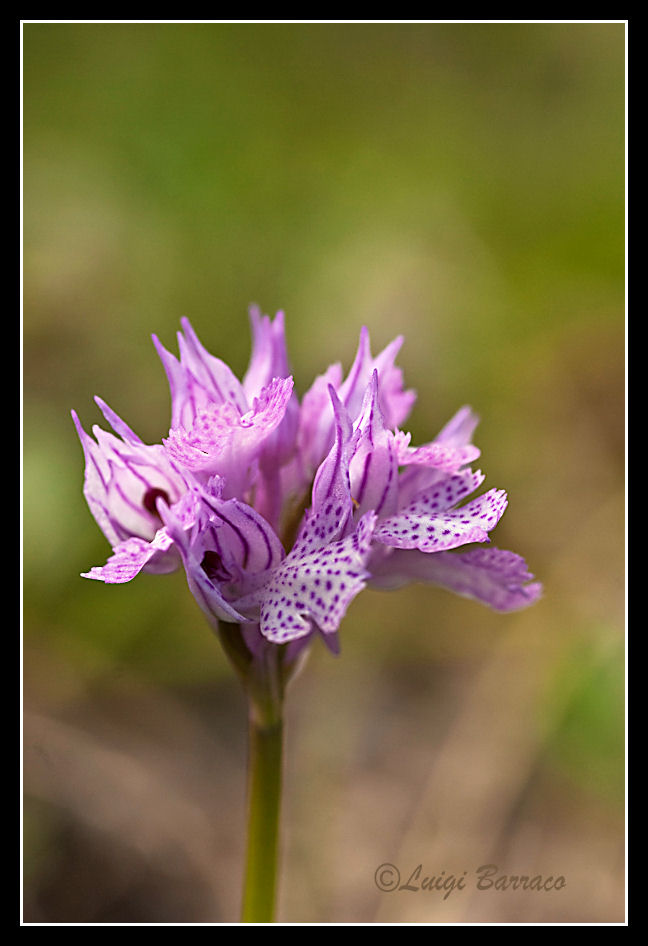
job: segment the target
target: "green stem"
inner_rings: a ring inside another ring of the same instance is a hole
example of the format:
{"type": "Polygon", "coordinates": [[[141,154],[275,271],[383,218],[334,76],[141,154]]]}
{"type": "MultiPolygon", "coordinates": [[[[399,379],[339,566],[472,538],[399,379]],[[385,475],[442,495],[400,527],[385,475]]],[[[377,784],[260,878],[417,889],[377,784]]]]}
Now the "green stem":
{"type": "Polygon", "coordinates": [[[280,716],[258,712],[258,707],[251,699],[249,723],[248,792],[248,827],[247,856],[243,898],[242,923],[272,923],[274,919],[277,873],[279,820],[281,788],[282,738],[283,725],[280,716]]]}

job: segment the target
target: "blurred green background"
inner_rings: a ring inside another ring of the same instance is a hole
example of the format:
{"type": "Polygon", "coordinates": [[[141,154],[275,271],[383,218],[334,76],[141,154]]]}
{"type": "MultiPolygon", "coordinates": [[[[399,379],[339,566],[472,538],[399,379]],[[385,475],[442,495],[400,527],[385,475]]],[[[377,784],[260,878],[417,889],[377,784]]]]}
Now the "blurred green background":
{"type": "Polygon", "coordinates": [[[401,332],[406,340],[399,361],[419,398],[408,425],[415,443],[430,440],[461,404],[470,403],[483,419],[475,438],[489,485],[508,489],[510,503],[494,544],[522,553],[545,586],[544,599],[532,610],[503,616],[438,589],[415,586],[388,594],[365,590],[343,624],[339,659],[317,645],[289,697],[281,920],[301,922],[620,922],[624,916],[624,24],[24,24],[24,909],[27,922],[234,922],[238,917],[244,829],[245,707],[239,687],[179,573],[110,587],[79,579],[79,573],[104,562],[109,550],[82,497],[83,460],[69,412],[74,406],[87,429],[101,418],[91,398],[98,393],[147,441],[158,441],[169,429],[169,390],[149,336],[154,332],[173,350],[180,316],[189,316],[206,346],[242,374],[249,354],[248,305],[284,311],[298,392],[334,360],[350,366],[361,325],[369,325],[375,352],[401,332]],[[429,874],[469,872],[491,862],[506,874],[565,875],[562,892],[457,891],[445,901],[436,893],[379,893],[372,878],[383,861],[429,874]]]}

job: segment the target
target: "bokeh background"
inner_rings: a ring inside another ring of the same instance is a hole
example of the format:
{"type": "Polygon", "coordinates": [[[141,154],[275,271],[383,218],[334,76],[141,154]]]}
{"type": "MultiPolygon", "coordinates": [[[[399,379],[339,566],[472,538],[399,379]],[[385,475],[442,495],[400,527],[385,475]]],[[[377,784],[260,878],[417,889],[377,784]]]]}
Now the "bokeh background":
{"type": "Polygon", "coordinates": [[[496,545],[520,552],[545,585],[545,598],[531,610],[503,616],[438,589],[416,586],[387,594],[366,590],[349,609],[338,659],[317,645],[289,697],[280,920],[302,922],[620,922],[624,919],[624,24],[29,24],[24,27],[24,914],[26,922],[237,922],[243,856],[246,711],[240,688],[178,572],[112,588],[79,579],[80,572],[105,560],[108,549],[82,498],[83,461],[69,413],[74,406],[87,429],[101,419],[91,397],[100,394],[147,441],[167,433],[170,397],[150,333],[173,349],[180,316],[188,315],[208,348],[243,373],[249,352],[248,305],[284,312],[298,391],[332,361],[351,364],[361,324],[369,325],[375,351],[404,333],[400,365],[420,397],[408,423],[415,443],[430,440],[458,407],[469,402],[483,419],[476,435],[488,486],[507,487],[511,504],[495,535],[496,545]],[[467,887],[444,900],[438,892],[378,892],[373,873],[384,862],[427,875],[467,873],[467,887]],[[494,863],[501,874],[565,875],[562,892],[476,891],[475,870],[494,863]]]}

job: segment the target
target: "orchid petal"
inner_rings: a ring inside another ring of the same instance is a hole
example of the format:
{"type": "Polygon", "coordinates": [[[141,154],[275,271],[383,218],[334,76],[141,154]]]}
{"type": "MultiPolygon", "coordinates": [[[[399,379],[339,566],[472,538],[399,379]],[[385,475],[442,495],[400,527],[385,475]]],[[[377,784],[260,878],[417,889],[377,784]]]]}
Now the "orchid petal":
{"type": "MultiPolygon", "coordinates": [[[[150,541],[161,524],[155,506],[155,496],[162,495],[173,504],[186,489],[185,480],[171,465],[161,445],[146,445],[138,439],[124,441],[94,425],[93,430],[96,441],[85,432],[76,413],[71,413],[83,447],[86,462],[84,488],[84,494],[93,515],[113,548],[133,535],[150,541]]],[[[126,436],[130,429],[107,407],[107,415],[126,436]]]]}
{"type": "MultiPolygon", "coordinates": [[[[249,366],[243,381],[243,388],[250,404],[275,378],[286,378],[291,375],[286,348],[283,311],[278,312],[273,322],[256,307],[251,307],[250,316],[253,335],[253,350],[249,366]]],[[[271,521],[277,521],[280,513],[280,489],[277,483],[280,468],[294,455],[299,421],[300,407],[294,390],[286,406],[285,413],[277,427],[265,441],[259,455],[259,459],[262,475],[259,485],[258,506],[271,521]]]]}
{"type": "Polygon", "coordinates": [[[329,391],[335,418],[335,441],[328,455],[319,468],[313,487],[313,500],[311,508],[306,514],[292,552],[302,555],[315,550],[342,537],[347,525],[352,521],[353,507],[350,487],[349,466],[359,434],[355,433],[348,414],[332,386],[329,391]]]}
{"type": "Polygon", "coordinates": [[[472,410],[469,406],[462,407],[444,427],[434,440],[437,442],[452,447],[463,447],[469,445],[472,436],[479,422],[479,418],[472,410]]]}
{"type": "Polygon", "coordinates": [[[357,353],[348,376],[339,389],[339,395],[353,420],[357,417],[368,384],[374,371],[379,373],[380,408],[387,426],[391,428],[399,426],[406,418],[416,397],[414,391],[403,391],[402,371],[394,366],[395,358],[403,343],[403,336],[398,336],[374,359],[371,354],[369,332],[365,326],[361,331],[357,353]]]}
{"type": "Polygon", "coordinates": [[[252,353],[249,365],[242,384],[249,403],[275,377],[285,377],[291,374],[286,348],[283,312],[279,311],[272,322],[267,315],[262,315],[258,307],[252,306],[249,312],[253,339],[252,353]]]}
{"type": "Polygon", "coordinates": [[[302,637],[311,632],[311,620],[326,634],[336,631],[351,601],[364,587],[369,576],[365,566],[370,549],[371,535],[376,519],[374,514],[370,513],[359,522],[356,532],[339,541],[305,554],[291,554],[276,571],[261,596],[261,631],[266,638],[279,644],[302,637]]]}
{"type": "Polygon", "coordinates": [[[528,570],[523,558],[512,552],[491,547],[473,549],[464,553],[448,552],[428,554],[415,550],[395,549],[372,573],[371,587],[393,589],[412,581],[431,583],[447,588],[457,594],[471,598],[498,611],[505,612],[517,610],[533,604],[541,595],[542,587],[540,583],[531,581],[534,577],[528,570]]]}
{"type": "Polygon", "coordinates": [[[158,554],[168,551],[173,544],[172,540],[165,529],[160,529],[151,543],[140,538],[132,537],[117,546],[105,565],[100,567],[93,567],[88,573],[83,573],[82,577],[103,581],[110,584],[130,582],[141,570],[150,565],[152,559],[158,558],[158,565],[154,572],[160,574],[175,570],[178,565],[177,556],[162,556],[158,554]]]}
{"type": "Polygon", "coordinates": [[[330,450],[334,437],[334,414],[329,391],[331,387],[337,391],[341,383],[342,377],[342,366],[338,363],[330,366],[324,374],[317,377],[311,387],[302,398],[297,439],[297,447],[305,472],[306,477],[310,477],[330,450]]]}
{"type": "Polygon", "coordinates": [[[373,366],[378,372],[380,380],[380,406],[387,427],[391,429],[397,428],[407,419],[416,399],[416,392],[410,389],[404,389],[402,370],[394,365],[394,361],[403,343],[403,336],[398,336],[375,358],[373,366]]]}
{"type": "Polygon", "coordinates": [[[188,318],[181,318],[181,324],[185,334],[178,333],[178,341],[182,364],[185,369],[216,403],[231,402],[244,414],[249,404],[241,384],[231,370],[224,362],[210,354],[201,344],[188,318]]]}
{"type": "Polygon", "coordinates": [[[166,372],[170,387],[172,402],[172,427],[190,427],[197,414],[213,405],[228,403],[234,405],[242,415],[248,410],[248,403],[241,385],[227,365],[207,352],[200,342],[188,319],[181,319],[184,335],[178,332],[179,360],[162,346],[157,336],[153,335],[153,341],[166,372]]]}
{"type": "Polygon", "coordinates": [[[492,490],[456,510],[451,508],[457,501],[472,491],[482,474],[471,474],[464,477],[458,476],[450,478],[444,486],[421,494],[395,516],[381,522],[374,535],[377,541],[389,546],[408,549],[415,548],[425,552],[437,552],[470,543],[488,541],[488,533],[500,519],[507,505],[506,493],[501,490],[492,490]]]}
{"type": "Polygon", "coordinates": [[[94,400],[113,429],[124,441],[136,444],[143,444],[142,440],[131,429],[101,398],[96,396],[94,400]]]}
{"type": "Polygon", "coordinates": [[[404,466],[414,465],[437,469],[447,473],[455,473],[463,466],[475,460],[480,456],[481,451],[473,445],[455,446],[436,441],[414,448],[404,446],[402,440],[399,445],[398,458],[399,465],[404,466]]]}
{"type": "Polygon", "coordinates": [[[193,422],[198,411],[210,405],[213,401],[208,392],[197,383],[191,374],[187,372],[181,362],[162,345],[157,336],[152,335],[153,341],[166,373],[170,389],[172,406],[171,421],[171,427],[189,427],[193,422]]]}
{"type": "Polygon", "coordinates": [[[266,386],[255,400],[252,409],[242,416],[235,405],[230,402],[211,406],[197,412],[194,422],[189,428],[172,428],[167,439],[163,442],[170,457],[181,466],[194,472],[217,473],[225,477],[229,493],[234,495],[246,480],[247,467],[257,458],[264,441],[281,422],[292,393],[293,381],[291,377],[284,379],[274,379],[266,386]]]}
{"type": "Polygon", "coordinates": [[[240,623],[247,620],[225,598],[219,586],[208,577],[202,566],[202,554],[204,550],[201,541],[195,546],[191,541],[191,537],[169,507],[160,502],[161,515],[168,532],[178,549],[184,566],[190,590],[212,626],[217,629],[219,619],[228,622],[240,623]]]}
{"type": "Polygon", "coordinates": [[[252,507],[236,499],[224,500],[213,498],[207,498],[203,495],[204,505],[208,511],[210,520],[216,527],[212,534],[215,550],[221,558],[225,568],[240,578],[247,574],[255,574],[269,571],[278,565],[285,556],[283,547],[275,532],[263,517],[252,507]]]}
{"type": "Polygon", "coordinates": [[[360,436],[358,445],[350,465],[351,492],[357,509],[356,515],[361,515],[372,508],[380,517],[391,516],[396,510],[398,484],[397,483],[398,466],[395,436],[385,426],[379,404],[378,393],[378,371],[374,370],[365,394],[359,417],[356,423],[356,428],[360,436]]]}

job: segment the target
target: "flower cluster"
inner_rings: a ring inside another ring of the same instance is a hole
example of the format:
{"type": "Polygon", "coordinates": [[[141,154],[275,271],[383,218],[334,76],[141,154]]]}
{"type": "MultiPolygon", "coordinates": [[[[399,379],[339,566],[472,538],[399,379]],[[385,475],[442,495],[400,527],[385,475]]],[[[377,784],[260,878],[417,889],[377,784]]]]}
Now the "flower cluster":
{"type": "Polygon", "coordinates": [[[409,435],[400,429],[415,401],[394,361],[403,340],[399,337],[374,358],[367,330],[363,328],[354,362],[346,378],[339,363],[328,368],[299,401],[294,390],[286,350],[283,313],[273,319],[251,310],[253,348],[248,370],[240,382],[226,365],[206,351],[186,318],[178,335],[179,360],[153,338],[169,380],[172,403],[170,431],[161,444],[147,445],[100,399],[95,399],[114,433],[93,427],[94,440],[72,412],[86,458],[84,496],[114,552],[106,563],[83,576],[109,583],[128,582],[142,570],[162,574],[183,564],[192,593],[210,621],[238,623],[250,652],[268,642],[300,647],[317,632],[336,650],[338,627],[351,601],[366,585],[390,589],[409,581],[431,582],[506,612],[535,602],[541,590],[519,555],[491,547],[489,536],[507,506],[506,493],[495,488],[466,501],[481,486],[485,475],[469,466],[480,454],[471,441],[478,418],[464,406],[429,444],[411,447],[409,435]]]}

